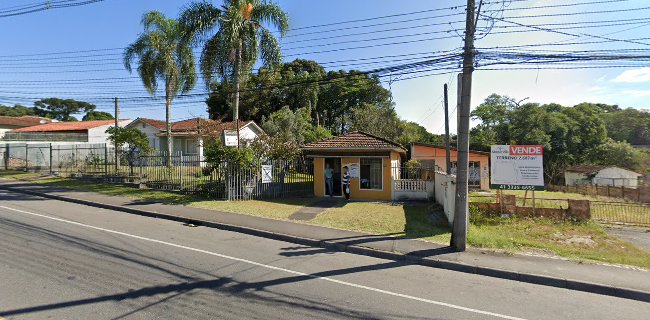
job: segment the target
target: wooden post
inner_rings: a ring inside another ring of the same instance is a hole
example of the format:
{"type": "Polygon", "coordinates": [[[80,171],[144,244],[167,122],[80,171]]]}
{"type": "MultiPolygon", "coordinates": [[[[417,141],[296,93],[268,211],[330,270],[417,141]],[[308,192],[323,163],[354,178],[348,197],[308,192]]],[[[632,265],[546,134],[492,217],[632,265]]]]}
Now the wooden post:
{"type": "Polygon", "coordinates": [[[536,207],[535,200],[536,200],[535,195],[535,190],[533,190],[532,193],[532,206],[533,216],[535,216],[536,207]]]}

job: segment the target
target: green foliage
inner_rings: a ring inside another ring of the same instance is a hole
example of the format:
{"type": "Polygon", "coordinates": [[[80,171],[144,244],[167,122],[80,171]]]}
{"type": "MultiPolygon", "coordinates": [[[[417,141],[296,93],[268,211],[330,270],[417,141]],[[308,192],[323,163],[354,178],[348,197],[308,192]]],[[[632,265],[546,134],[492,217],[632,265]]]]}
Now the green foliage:
{"type": "Polygon", "coordinates": [[[181,14],[180,22],[188,35],[197,35],[193,40],[202,37],[209,38],[204,44],[200,62],[200,68],[207,85],[212,84],[216,78],[224,82],[236,83],[239,79],[235,79],[236,74],[247,75],[257,61],[261,59],[262,64],[267,67],[275,66],[281,62],[280,45],[274,34],[266,26],[273,26],[278,30],[281,37],[288,31],[288,16],[277,4],[265,1],[255,0],[229,0],[220,9],[209,2],[196,2],[189,4],[181,14]],[[232,57],[241,55],[241,61],[232,57]]]}
{"type": "Polygon", "coordinates": [[[9,106],[0,105],[0,116],[18,117],[23,116],[36,116],[37,114],[35,108],[31,107],[26,107],[21,105],[9,106]]]}
{"type": "Polygon", "coordinates": [[[253,149],[248,147],[237,148],[224,146],[224,145],[217,141],[213,141],[205,146],[204,153],[206,159],[212,166],[222,163],[234,164],[243,167],[249,167],[258,163],[258,160],[253,149]]]}
{"type": "Polygon", "coordinates": [[[617,166],[633,170],[640,170],[644,159],[644,154],[640,151],[632,147],[629,143],[616,141],[610,138],[608,138],[606,142],[592,149],[590,153],[591,161],[596,164],[617,166]]]}
{"type": "MultiPolygon", "coordinates": [[[[172,100],[179,94],[187,93],[193,89],[197,79],[194,55],[188,39],[191,35],[176,20],[167,18],[160,11],[149,11],[143,15],[142,22],[145,31],[131,44],[125,49],[123,58],[124,66],[128,71],[132,73],[132,62],[137,59],[137,71],[145,87],[151,95],[155,95],[159,80],[164,81],[165,89],[165,99],[166,119],[170,119],[172,100]]],[[[168,162],[171,163],[172,145],[172,139],[168,139],[167,148],[168,162]]],[[[172,133],[167,132],[168,137],[172,133]]]]}
{"type": "Polygon", "coordinates": [[[603,114],[603,118],[607,128],[608,136],[617,141],[623,141],[635,145],[650,145],[650,113],[635,109],[629,108],[621,110],[619,109],[603,114]]]}
{"type": "Polygon", "coordinates": [[[567,166],[591,161],[593,149],[607,142],[607,131],[602,116],[603,110],[615,109],[605,105],[581,104],[574,107],[566,107],[556,104],[541,105],[533,103],[520,105],[511,98],[497,95],[492,95],[471,113],[472,118],[481,122],[471,131],[472,147],[485,150],[494,144],[536,144],[543,145],[545,150],[544,159],[544,169],[547,181],[556,182],[560,179],[564,170],[567,166]]]}
{"type": "Polygon", "coordinates": [[[92,112],[97,107],[94,105],[86,102],[78,101],[71,99],[50,98],[47,98],[34,102],[35,108],[34,109],[37,116],[46,117],[62,121],[77,121],[73,114],[92,112]]]}
{"type": "Polygon", "coordinates": [[[106,112],[96,111],[89,111],[82,119],[82,121],[104,120],[113,120],[114,118],[112,114],[106,112]]]}
{"type": "Polygon", "coordinates": [[[116,127],[112,126],[105,131],[109,134],[109,141],[115,145],[119,148],[126,146],[133,152],[138,151],[142,153],[147,153],[151,151],[151,146],[149,145],[149,141],[145,133],[141,131],[134,128],[128,128],[116,127]]]}
{"type": "Polygon", "coordinates": [[[310,110],[306,108],[300,108],[294,111],[287,106],[280,110],[271,114],[269,118],[263,120],[261,126],[267,135],[261,137],[255,142],[253,147],[260,158],[283,159],[292,159],[297,157],[300,153],[300,147],[309,143],[331,137],[331,132],[323,127],[312,125],[311,119],[310,110]]]}
{"type": "Polygon", "coordinates": [[[394,140],[403,146],[406,146],[414,142],[424,143],[436,145],[443,145],[443,136],[435,135],[429,132],[422,126],[414,122],[400,120],[400,125],[399,127],[401,132],[399,134],[394,140]]]}

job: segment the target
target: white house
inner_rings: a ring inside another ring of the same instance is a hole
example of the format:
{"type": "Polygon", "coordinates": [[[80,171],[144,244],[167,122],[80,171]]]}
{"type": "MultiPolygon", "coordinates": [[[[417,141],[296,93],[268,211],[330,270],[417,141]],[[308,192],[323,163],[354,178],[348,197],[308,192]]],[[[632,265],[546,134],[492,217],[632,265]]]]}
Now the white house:
{"type": "MultiPolygon", "coordinates": [[[[235,122],[223,122],[214,120],[199,118],[194,118],[172,123],[171,129],[173,148],[174,153],[181,152],[185,155],[197,155],[203,160],[203,146],[208,138],[224,141],[226,133],[236,133],[237,127],[235,122]]],[[[135,128],[146,134],[151,147],[158,150],[166,150],[166,124],[164,121],[144,118],[137,118],[126,127],[135,128]]],[[[253,121],[240,121],[239,126],[239,140],[241,145],[247,145],[261,135],[264,131],[253,121]]]]}
{"type": "Polygon", "coordinates": [[[613,166],[587,165],[578,165],[570,167],[565,170],[565,183],[567,186],[582,185],[616,186],[620,187],[637,188],[638,186],[638,178],[643,175],[638,173],[628,170],[613,166]]]}
{"type": "MultiPolygon", "coordinates": [[[[83,143],[97,144],[104,143],[109,143],[108,139],[109,135],[105,132],[109,127],[114,126],[115,120],[97,120],[95,121],[55,122],[26,127],[12,130],[5,133],[2,141],[7,142],[36,143],[56,143],[60,144],[65,143],[72,143],[76,144],[83,143]]],[[[120,120],[118,126],[126,126],[132,120],[120,120]]]]}

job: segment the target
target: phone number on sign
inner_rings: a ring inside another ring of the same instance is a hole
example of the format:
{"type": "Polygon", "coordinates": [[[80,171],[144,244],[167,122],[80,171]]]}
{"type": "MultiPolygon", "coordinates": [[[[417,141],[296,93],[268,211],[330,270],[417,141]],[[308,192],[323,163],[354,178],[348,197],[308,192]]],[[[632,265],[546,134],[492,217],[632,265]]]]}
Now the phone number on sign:
{"type": "Polygon", "coordinates": [[[539,191],[544,190],[544,186],[526,185],[506,185],[500,184],[502,185],[491,185],[491,189],[508,190],[532,190],[539,191]]]}

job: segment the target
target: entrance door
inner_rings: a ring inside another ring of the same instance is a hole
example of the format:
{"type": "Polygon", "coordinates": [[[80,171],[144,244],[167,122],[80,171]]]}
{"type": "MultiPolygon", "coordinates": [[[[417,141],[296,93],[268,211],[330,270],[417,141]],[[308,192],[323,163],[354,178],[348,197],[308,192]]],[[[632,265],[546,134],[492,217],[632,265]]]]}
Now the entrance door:
{"type": "MultiPolygon", "coordinates": [[[[333,171],[333,196],[342,196],[341,164],[341,158],[325,158],[325,169],[328,165],[333,171]]],[[[325,194],[329,196],[329,189],[328,191],[327,181],[325,181],[325,194]]]]}

